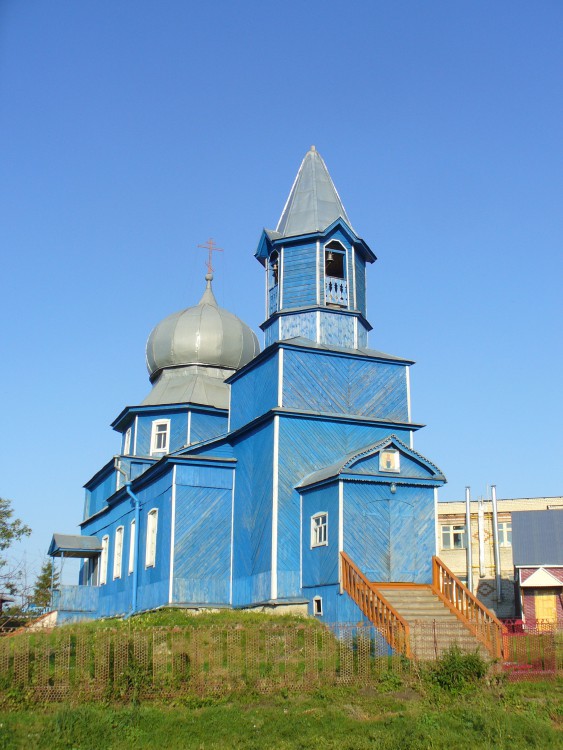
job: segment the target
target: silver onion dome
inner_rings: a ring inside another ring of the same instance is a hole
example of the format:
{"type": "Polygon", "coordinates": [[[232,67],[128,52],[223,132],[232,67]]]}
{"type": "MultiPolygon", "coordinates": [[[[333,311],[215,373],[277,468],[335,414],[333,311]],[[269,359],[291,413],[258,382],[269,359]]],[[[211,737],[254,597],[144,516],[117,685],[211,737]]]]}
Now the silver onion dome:
{"type": "Polygon", "coordinates": [[[206,274],[207,287],[198,305],[184,309],[169,316],[160,322],[152,331],[146,344],[146,360],[151,382],[153,382],[164,369],[198,365],[233,370],[237,370],[252,360],[260,351],[258,340],[253,331],[235,315],[218,306],[211,287],[212,274],[206,274]]]}

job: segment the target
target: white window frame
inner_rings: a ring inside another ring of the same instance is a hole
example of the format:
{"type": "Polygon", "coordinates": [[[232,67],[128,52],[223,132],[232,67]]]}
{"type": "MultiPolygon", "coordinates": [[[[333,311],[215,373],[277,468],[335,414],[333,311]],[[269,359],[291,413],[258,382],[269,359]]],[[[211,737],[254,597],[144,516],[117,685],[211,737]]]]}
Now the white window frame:
{"type": "Polygon", "coordinates": [[[311,531],[310,546],[313,548],[324,546],[328,546],[328,512],[320,512],[315,514],[311,518],[311,531]]]}
{"type": "Polygon", "coordinates": [[[122,570],[123,549],[124,533],[124,528],[123,525],[116,527],[115,533],[113,563],[113,580],[121,578],[122,570]]]}
{"type": "Polygon", "coordinates": [[[323,608],[322,597],[320,596],[315,596],[313,599],[313,615],[316,616],[322,616],[323,614],[323,608]]]}
{"type": "Polygon", "coordinates": [[[400,473],[400,451],[391,448],[382,450],[379,455],[379,471],[389,473],[400,473]],[[384,457],[387,456],[393,456],[393,466],[390,468],[385,465],[387,463],[384,457]]]}
{"type": "Polygon", "coordinates": [[[465,524],[442,524],[440,530],[441,550],[456,550],[467,549],[467,530],[465,524]],[[461,534],[461,545],[455,545],[455,538],[461,534]],[[445,533],[449,537],[448,544],[444,545],[444,537],[445,533]]]}
{"type": "Polygon", "coordinates": [[[130,455],[131,447],[132,428],[130,426],[126,431],[124,435],[123,448],[123,455],[130,455]]]}
{"type": "Polygon", "coordinates": [[[156,550],[157,540],[158,518],[158,508],[153,508],[148,512],[147,519],[146,544],[145,555],[145,567],[156,567],[156,550]]]}
{"type": "Polygon", "coordinates": [[[128,574],[132,574],[134,571],[135,554],[136,534],[136,522],[134,518],[130,523],[129,544],[128,571],[128,574]]]}
{"type": "Polygon", "coordinates": [[[107,582],[107,574],[109,551],[109,535],[104,535],[101,542],[102,546],[100,557],[99,576],[99,585],[105,585],[107,582]]]}
{"type": "Polygon", "coordinates": [[[499,546],[501,547],[508,548],[512,547],[512,526],[511,519],[507,521],[502,521],[498,523],[498,530],[499,546]]]}
{"type": "Polygon", "coordinates": [[[170,419],[160,419],[152,422],[151,437],[151,444],[150,453],[151,455],[168,453],[170,440],[170,419]],[[158,438],[163,435],[165,436],[165,442],[164,447],[158,448],[157,447],[158,438]],[[160,431],[159,428],[163,426],[167,427],[165,431],[160,431]]]}

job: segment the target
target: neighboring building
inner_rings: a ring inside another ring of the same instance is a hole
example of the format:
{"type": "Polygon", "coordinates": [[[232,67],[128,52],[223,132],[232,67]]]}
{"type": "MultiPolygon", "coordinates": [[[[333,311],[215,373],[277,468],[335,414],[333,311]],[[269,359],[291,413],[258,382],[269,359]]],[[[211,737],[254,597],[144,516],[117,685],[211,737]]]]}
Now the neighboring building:
{"type": "Polygon", "coordinates": [[[513,531],[513,547],[518,597],[518,603],[525,625],[539,627],[555,624],[559,627],[563,625],[563,506],[556,510],[515,512],[512,517],[513,531]]]}
{"type": "Polygon", "coordinates": [[[485,606],[491,609],[501,618],[519,618],[520,611],[516,593],[513,552],[513,514],[522,511],[545,511],[551,508],[563,508],[563,497],[500,499],[496,502],[498,506],[498,530],[500,573],[500,601],[497,592],[497,572],[495,562],[492,501],[488,500],[470,501],[471,523],[472,577],[468,576],[468,564],[465,502],[440,502],[438,507],[439,525],[437,544],[438,555],[449,568],[466,584],[485,606]]]}
{"type": "Polygon", "coordinates": [[[55,599],[62,618],[95,617],[133,612],[166,605],[229,607],[299,607],[330,622],[357,622],[365,618],[341,588],[340,551],[345,551],[371,581],[430,583],[435,550],[437,490],[446,482],[441,470],[414,450],[414,433],[422,426],[411,421],[409,373],[412,360],[367,348],[366,270],[377,257],[354,231],[324,163],[314,147],[305,156],[275,231],[264,230],[255,256],[265,269],[266,320],[262,325],[266,347],[261,353],[254,333],[236,317],[218,306],[212,290],[211,272],[200,304],[169,316],[155,327],[147,342],[147,363],[153,388],[141,405],[126,407],[111,425],[122,437],[121,453],[99,470],[87,484],[81,536],[54,535],[50,555],[84,558],[79,587],[61,586],[55,599]]]}

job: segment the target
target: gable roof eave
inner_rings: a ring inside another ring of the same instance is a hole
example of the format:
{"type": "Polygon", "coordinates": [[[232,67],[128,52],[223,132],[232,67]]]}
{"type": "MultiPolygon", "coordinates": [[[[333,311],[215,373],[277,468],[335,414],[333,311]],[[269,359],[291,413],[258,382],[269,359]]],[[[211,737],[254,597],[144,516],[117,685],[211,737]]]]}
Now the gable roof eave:
{"type": "MultiPolygon", "coordinates": [[[[344,456],[341,460],[308,475],[295,488],[302,489],[346,474],[350,475],[354,473],[348,471],[354,464],[363,459],[375,454],[392,445],[424,467],[431,473],[430,481],[444,483],[448,480],[440,469],[421,454],[415,451],[408,446],[395,435],[391,434],[385,438],[344,456]]],[[[386,475],[375,474],[373,475],[362,475],[383,479],[388,476],[390,481],[402,484],[406,481],[415,482],[415,478],[410,478],[401,477],[400,474],[386,475]]]]}

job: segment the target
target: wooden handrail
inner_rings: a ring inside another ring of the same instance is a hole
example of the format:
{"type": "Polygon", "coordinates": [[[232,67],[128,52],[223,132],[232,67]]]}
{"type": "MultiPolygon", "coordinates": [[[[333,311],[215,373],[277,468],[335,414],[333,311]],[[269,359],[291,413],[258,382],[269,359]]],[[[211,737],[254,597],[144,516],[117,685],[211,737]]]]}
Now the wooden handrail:
{"type": "Polygon", "coordinates": [[[500,620],[477,599],[472,593],[436,555],[432,557],[432,590],[449,608],[474,634],[494,657],[502,658],[504,650],[504,638],[506,631],[500,620]]]}
{"type": "Polygon", "coordinates": [[[341,580],[343,588],[369,619],[395,651],[409,658],[411,655],[409,625],[405,620],[356,566],[345,552],[341,552],[341,580]]]}

